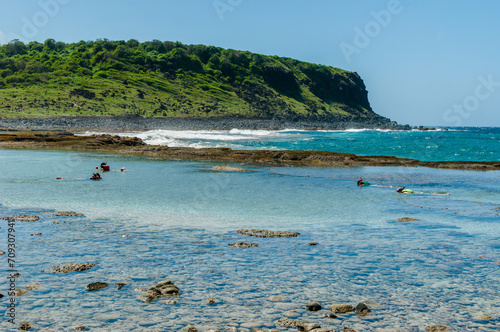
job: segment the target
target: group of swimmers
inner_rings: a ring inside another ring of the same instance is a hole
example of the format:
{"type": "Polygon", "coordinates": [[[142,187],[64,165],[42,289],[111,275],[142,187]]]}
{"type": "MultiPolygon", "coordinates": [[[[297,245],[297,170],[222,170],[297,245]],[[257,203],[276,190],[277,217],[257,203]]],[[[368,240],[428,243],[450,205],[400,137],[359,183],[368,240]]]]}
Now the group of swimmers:
{"type": "MultiPolygon", "coordinates": [[[[368,182],[369,181],[363,180],[360,176],[360,180],[357,181],[357,185],[360,186],[374,186],[379,187],[394,188],[395,186],[374,185],[373,185],[368,182]]],[[[405,189],[404,185],[403,187],[397,187],[396,192],[406,194],[414,194],[417,193],[413,190],[409,189],[405,189]]],[[[435,193],[438,195],[450,195],[449,193],[441,194],[435,193]]]]}
{"type": "MultiPolygon", "coordinates": [[[[102,178],[99,172],[99,171],[103,173],[105,172],[109,172],[110,171],[110,167],[107,163],[103,162],[102,162],[100,166],[100,170],[98,166],[96,166],[96,172],[92,174],[91,178],[89,179],[94,180],[101,180],[102,178]]],[[[125,167],[120,168],[120,170],[122,173],[125,169],[125,167]]]]}

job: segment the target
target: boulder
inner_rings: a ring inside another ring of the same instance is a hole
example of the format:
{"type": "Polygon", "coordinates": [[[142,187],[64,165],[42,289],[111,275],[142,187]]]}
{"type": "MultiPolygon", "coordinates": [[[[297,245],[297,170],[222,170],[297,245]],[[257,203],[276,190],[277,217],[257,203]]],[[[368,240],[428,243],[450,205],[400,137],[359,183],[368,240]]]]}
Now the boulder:
{"type": "Polygon", "coordinates": [[[115,283],[115,284],[117,288],[117,290],[121,290],[121,289],[128,284],[124,283],[115,283]]]}
{"type": "Polygon", "coordinates": [[[367,306],[365,303],[358,303],[358,304],[355,308],[355,313],[358,315],[364,316],[371,312],[371,311],[367,306]]]}
{"type": "Polygon", "coordinates": [[[164,281],[160,282],[153,286],[144,293],[140,295],[139,299],[145,303],[149,303],[156,299],[160,298],[162,296],[179,296],[179,288],[173,284],[173,282],[169,280],[164,281]]]}
{"type": "Polygon", "coordinates": [[[307,303],[306,307],[305,307],[307,311],[311,311],[313,312],[318,311],[322,309],[322,306],[317,302],[312,302],[308,304],[307,303]]]}

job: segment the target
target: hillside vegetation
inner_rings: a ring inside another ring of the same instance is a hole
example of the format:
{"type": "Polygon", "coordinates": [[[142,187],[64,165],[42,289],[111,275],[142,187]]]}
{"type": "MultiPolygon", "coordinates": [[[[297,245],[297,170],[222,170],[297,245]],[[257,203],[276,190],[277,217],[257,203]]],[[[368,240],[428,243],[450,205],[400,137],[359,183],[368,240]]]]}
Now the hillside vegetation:
{"type": "Polygon", "coordinates": [[[358,74],[331,67],[307,63],[288,58],[263,55],[202,45],[187,45],[177,42],[163,42],[156,40],[149,42],[100,40],[67,44],[49,39],[43,43],[31,42],[27,45],[17,40],[0,46],[0,117],[116,116],[169,117],[217,117],[221,116],[268,119],[272,118],[324,120],[346,119],[355,120],[382,119],[370,109],[365,86],[358,74]]]}

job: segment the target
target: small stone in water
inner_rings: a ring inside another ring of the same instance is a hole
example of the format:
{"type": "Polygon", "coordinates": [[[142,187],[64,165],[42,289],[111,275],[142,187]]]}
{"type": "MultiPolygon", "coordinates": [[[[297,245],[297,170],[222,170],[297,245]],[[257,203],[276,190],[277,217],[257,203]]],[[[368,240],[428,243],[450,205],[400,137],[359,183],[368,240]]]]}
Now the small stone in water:
{"type": "Polygon", "coordinates": [[[189,324],[190,325],[186,326],[184,330],[186,331],[184,332],[198,332],[198,331],[193,325],[189,324]]]}
{"type": "Polygon", "coordinates": [[[19,329],[23,331],[27,331],[31,329],[31,325],[26,321],[24,321],[20,323],[18,327],[19,327],[19,329]]]}
{"type": "Polygon", "coordinates": [[[214,299],[216,298],[210,297],[207,299],[207,303],[210,305],[211,305],[215,304],[216,300],[214,299]]]}

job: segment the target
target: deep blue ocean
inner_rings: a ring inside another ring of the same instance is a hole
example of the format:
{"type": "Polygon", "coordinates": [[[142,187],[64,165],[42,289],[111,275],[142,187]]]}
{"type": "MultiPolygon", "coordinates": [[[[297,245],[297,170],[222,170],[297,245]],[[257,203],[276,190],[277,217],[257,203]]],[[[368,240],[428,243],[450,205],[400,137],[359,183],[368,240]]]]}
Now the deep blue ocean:
{"type": "MultiPolygon", "coordinates": [[[[358,331],[425,331],[426,325],[447,325],[453,331],[499,331],[500,324],[500,171],[485,172],[396,167],[355,167],[351,168],[277,167],[231,163],[167,160],[109,155],[94,153],[0,149],[0,217],[27,214],[40,216],[40,220],[28,223],[15,222],[17,288],[40,282],[40,287],[16,298],[16,327],[8,322],[9,280],[8,254],[0,256],[1,331],[15,330],[21,321],[29,321],[35,331],[69,331],[82,324],[90,331],[182,331],[190,323],[202,332],[211,328],[226,331],[231,327],[250,332],[252,327],[290,331],[276,322],[283,317],[316,323],[335,332],[348,325],[358,331]],[[138,288],[148,288],[165,279],[171,279],[181,290],[176,304],[167,304],[164,297],[149,304],[140,302],[138,288]],[[334,319],[322,317],[332,303],[356,304],[366,300],[372,312],[366,316],[343,314],[334,319]],[[292,238],[260,238],[243,236],[234,231],[249,228],[296,231],[302,234],[292,238]],[[54,265],[69,262],[98,264],[88,271],[59,274],[42,272],[54,265]],[[101,162],[107,162],[113,171],[103,174],[102,181],[90,181],[89,177],[101,162]],[[243,167],[254,172],[223,172],[211,170],[216,165],[243,167]],[[98,281],[109,283],[108,287],[91,293],[84,288],[87,284],[98,281]],[[258,247],[238,249],[227,244],[241,241],[258,243],[258,247]],[[311,301],[317,301],[325,308],[318,312],[307,312],[304,306],[311,301]],[[79,217],[53,217],[54,212],[69,210],[84,214],[79,217]],[[396,193],[394,186],[404,186],[417,192],[411,195],[396,193]],[[356,187],[358,177],[382,186],[356,187]],[[397,222],[402,216],[419,219],[411,222],[397,222]],[[216,299],[214,306],[206,303],[208,296],[216,299]],[[113,284],[119,282],[128,284],[120,290],[113,284]],[[274,295],[284,297],[282,301],[269,300],[274,295]]],[[[437,131],[271,131],[234,129],[230,131],[157,131],[121,134],[141,136],[147,143],[199,147],[226,146],[241,149],[277,149],[324,150],[370,155],[392,155],[423,160],[500,160],[500,128],[451,128],[437,131]]],[[[0,250],[8,251],[7,221],[0,221],[0,250]]]]}

